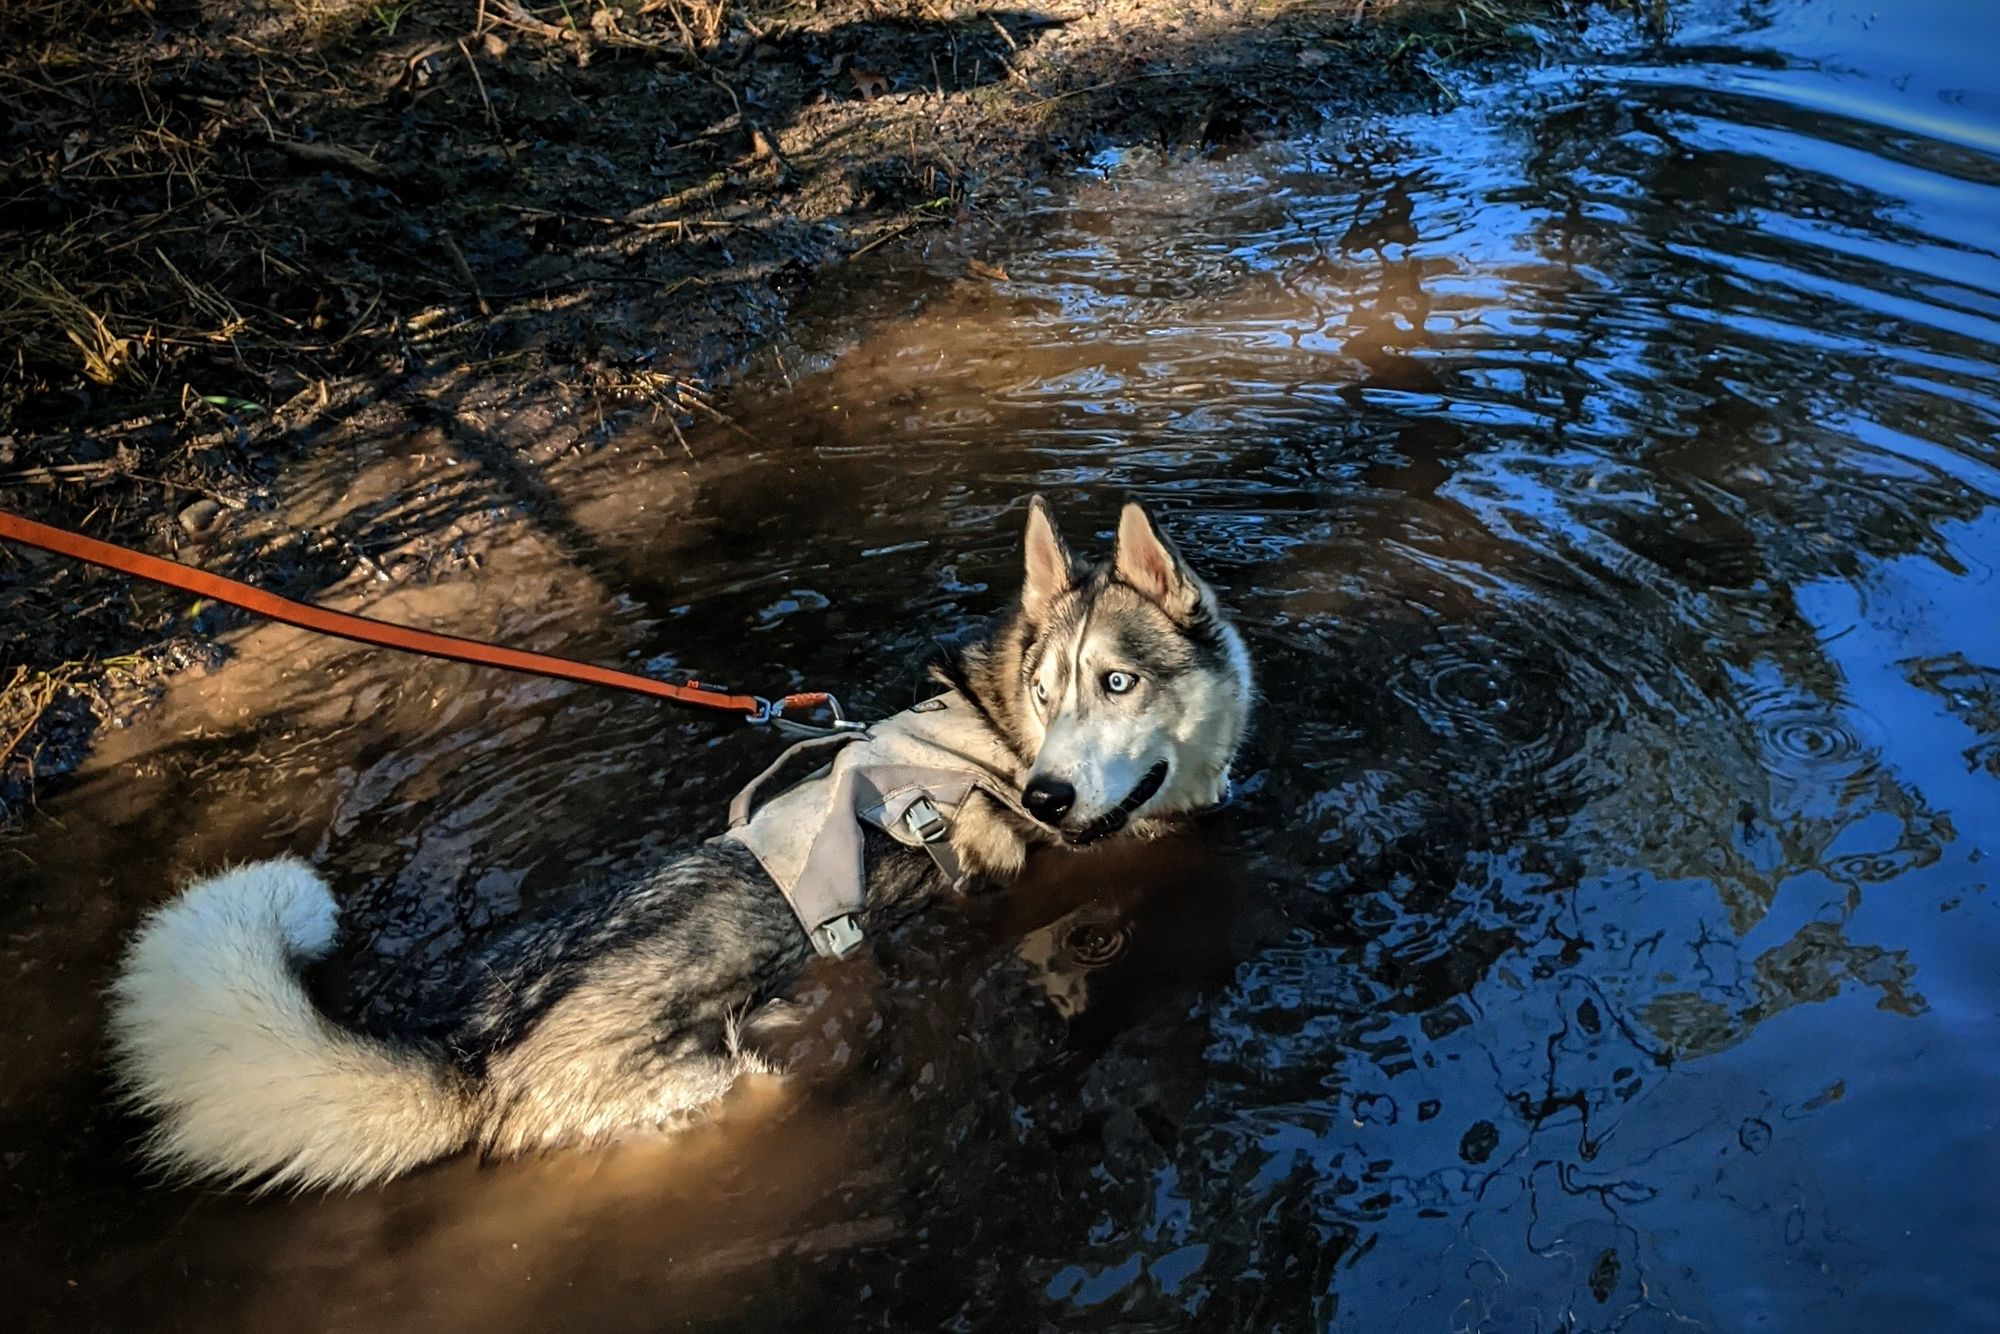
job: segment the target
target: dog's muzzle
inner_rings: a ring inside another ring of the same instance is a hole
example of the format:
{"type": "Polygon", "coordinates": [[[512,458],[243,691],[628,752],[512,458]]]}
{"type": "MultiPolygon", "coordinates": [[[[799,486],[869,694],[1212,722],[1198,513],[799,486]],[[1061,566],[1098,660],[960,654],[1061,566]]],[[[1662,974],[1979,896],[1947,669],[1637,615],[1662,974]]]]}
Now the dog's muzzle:
{"type": "Polygon", "coordinates": [[[1115,834],[1125,826],[1132,814],[1159,792],[1168,777],[1169,764],[1161,760],[1153,766],[1118,805],[1077,831],[1065,834],[1065,840],[1071,847],[1083,847],[1115,834]]]}

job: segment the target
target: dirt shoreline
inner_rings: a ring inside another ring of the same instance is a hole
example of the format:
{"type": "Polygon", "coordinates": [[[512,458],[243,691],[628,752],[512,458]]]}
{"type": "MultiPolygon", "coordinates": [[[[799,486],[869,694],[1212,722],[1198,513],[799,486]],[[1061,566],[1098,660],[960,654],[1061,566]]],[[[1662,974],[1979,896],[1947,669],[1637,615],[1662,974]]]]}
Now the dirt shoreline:
{"type": "MultiPolygon", "coordinates": [[[[654,416],[667,436],[720,415],[714,396],[781,329],[794,301],[827,273],[949,235],[962,252],[1004,231],[1028,188],[1115,144],[1215,152],[1322,116],[1440,103],[1454,70],[1524,58],[1628,12],[1548,0],[1071,0],[1036,8],[926,0],[637,0],[540,8],[499,0],[384,5],[335,0],[240,6],[189,0],[45,0],[0,17],[0,106],[14,123],[0,143],[0,331],[11,353],[0,371],[0,506],[308,597],[361,572],[387,577],[364,515],[297,532],[275,521],[278,468],[313,451],[430,431],[452,452],[497,456],[528,488],[547,461],[608,438],[634,413],[654,416]]],[[[81,755],[95,726],[141,705],[150,684],[209,655],[233,614],[0,546],[0,828],[81,755]]],[[[455,557],[396,577],[439,578],[470,564],[463,532],[431,535],[455,557]]]]}

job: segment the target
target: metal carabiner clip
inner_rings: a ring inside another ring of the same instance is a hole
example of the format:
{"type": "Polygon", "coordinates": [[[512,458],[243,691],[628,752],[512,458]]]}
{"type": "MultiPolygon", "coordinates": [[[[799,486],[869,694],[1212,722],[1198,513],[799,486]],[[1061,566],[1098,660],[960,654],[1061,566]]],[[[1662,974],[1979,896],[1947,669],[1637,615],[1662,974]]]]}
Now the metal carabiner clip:
{"type": "Polygon", "coordinates": [[[866,730],[867,724],[848,719],[838,699],[829,693],[824,696],[825,706],[834,718],[831,724],[808,723],[785,717],[784,712],[786,702],[782,699],[774,702],[758,699],[763,708],[763,716],[751,718],[756,722],[768,722],[789,735],[804,737],[824,737],[846,732],[858,732],[866,730]]]}

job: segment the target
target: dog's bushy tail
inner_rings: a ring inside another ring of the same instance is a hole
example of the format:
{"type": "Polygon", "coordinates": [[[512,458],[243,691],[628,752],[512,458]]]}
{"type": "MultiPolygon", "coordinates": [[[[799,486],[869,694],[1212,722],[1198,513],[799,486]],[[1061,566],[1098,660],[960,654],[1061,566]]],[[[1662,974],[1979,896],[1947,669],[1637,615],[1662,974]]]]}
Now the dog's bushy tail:
{"type": "Polygon", "coordinates": [[[148,1147],[156,1163],[170,1171],[275,1187],[356,1187],[389,1178],[462,1147],[474,1132],[477,1112],[473,1084],[436,1058],[343,1030],[319,1013],[296,975],[295,962],[323,957],[337,938],[337,906],[323,881],[304,862],[286,858],[248,865],[197,883],[142,923],[111,990],[110,1033],[116,1072],[131,1102],[160,1119],[148,1147]]]}

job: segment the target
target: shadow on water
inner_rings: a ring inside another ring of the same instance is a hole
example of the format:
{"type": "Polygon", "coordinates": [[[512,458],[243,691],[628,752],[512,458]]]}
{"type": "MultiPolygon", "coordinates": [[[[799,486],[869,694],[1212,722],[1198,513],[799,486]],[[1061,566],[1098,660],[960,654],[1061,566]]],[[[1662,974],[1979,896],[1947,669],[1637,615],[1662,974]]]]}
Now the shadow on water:
{"type": "MultiPolygon", "coordinates": [[[[485,1168],[460,1161],[346,1200],[255,1200],[144,1186],[130,1168],[131,1123],[101,1110],[95,991],[138,908],[174,875],[287,848],[319,858],[349,903],[349,949],[316,983],[335,1013],[392,1028],[483,932],[713,828],[716,796],[763,763],[764,746],[624,700],[367,657],[267,626],[244,633],[228,666],[173,688],[160,725],[122,732],[23,844],[4,952],[15,1024],[0,1046],[7,1213],[38,1319],[107,1327],[598,1328],[861,1326],[1976,1328],[1995,1324],[1996,904],[1984,865],[2000,767],[2000,626],[1991,613],[2000,531],[2000,96],[1865,61],[1775,6],[1685,31],[1686,49],[1545,72],[1436,119],[1391,120],[1208,162],[1113,158],[1056,200],[991,285],[926,278],[828,303],[737,415],[763,446],[730,462],[666,469],[644,439],[556,472],[570,520],[614,558],[582,568],[532,529],[498,546],[482,583],[398,586],[376,611],[643,662],[671,643],[732,681],[843,683],[864,711],[898,706],[928,633],[963,629],[1012,583],[1020,495],[1036,488],[1100,538],[1121,492],[1144,494],[1245,619],[1267,695],[1234,810],[1187,840],[1047,863],[1022,887],[913,926],[869,965],[815,974],[791,1085],[745,1090],[719,1122],[668,1144],[485,1168]]],[[[303,503],[393,490],[392,458],[303,503]]]]}

